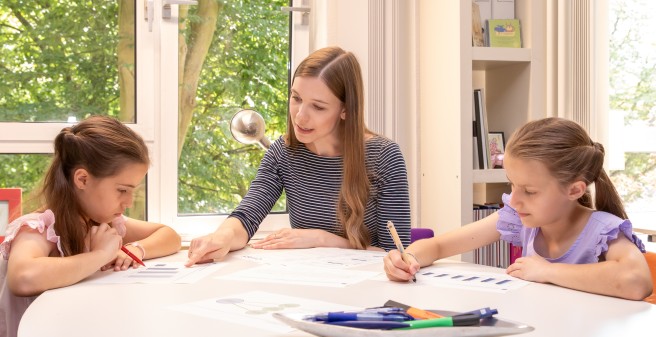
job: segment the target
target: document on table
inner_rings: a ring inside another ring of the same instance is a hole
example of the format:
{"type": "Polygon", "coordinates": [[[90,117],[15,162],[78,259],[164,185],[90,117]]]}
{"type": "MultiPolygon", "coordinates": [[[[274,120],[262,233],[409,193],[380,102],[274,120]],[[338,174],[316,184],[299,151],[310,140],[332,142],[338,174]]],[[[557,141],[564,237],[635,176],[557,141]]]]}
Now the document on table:
{"type": "Polygon", "coordinates": [[[301,267],[297,266],[273,265],[263,265],[239,271],[231,274],[216,277],[217,279],[241,281],[294,284],[333,287],[342,287],[369,279],[379,274],[379,272],[342,269],[326,268],[306,266],[301,267]]]}
{"type": "Polygon", "coordinates": [[[362,310],[362,308],[348,306],[332,303],[257,291],[237,294],[226,297],[214,298],[176,305],[168,307],[169,309],[217,320],[254,327],[279,333],[284,333],[296,330],[272,317],[271,313],[278,312],[299,319],[307,315],[311,315],[322,312],[335,311],[362,310]]]}
{"type": "Polygon", "coordinates": [[[443,286],[503,293],[526,286],[531,283],[530,282],[505,274],[467,271],[442,267],[438,265],[423,268],[416,274],[417,278],[417,283],[427,284],[437,286],[443,286]]]}
{"type": "Polygon", "coordinates": [[[248,248],[235,252],[231,253],[233,256],[252,261],[268,264],[292,266],[292,265],[322,267],[343,269],[358,266],[377,263],[382,263],[386,253],[381,251],[369,251],[349,249],[331,248],[291,249],[268,250],[248,248]]]}
{"type": "Polygon", "coordinates": [[[225,262],[219,262],[195,265],[189,268],[185,267],[183,262],[151,262],[145,261],[146,267],[133,268],[123,271],[116,271],[110,270],[94,274],[91,278],[86,280],[85,283],[110,284],[120,284],[143,283],[149,284],[174,283],[194,283],[203,278],[213,273],[225,265],[225,262]]]}

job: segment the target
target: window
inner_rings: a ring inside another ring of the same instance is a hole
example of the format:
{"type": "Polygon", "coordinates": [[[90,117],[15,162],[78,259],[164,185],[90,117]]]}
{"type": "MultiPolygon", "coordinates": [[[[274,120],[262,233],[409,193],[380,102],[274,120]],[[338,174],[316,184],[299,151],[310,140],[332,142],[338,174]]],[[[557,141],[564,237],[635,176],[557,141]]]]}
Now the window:
{"type": "MultiPolygon", "coordinates": [[[[162,116],[155,152],[158,160],[153,179],[156,183],[149,185],[149,215],[155,215],[154,220],[172,225],[185,239],[210,232],[236,207],[248,190],[264,152],[258,146],[240,144],[232,138],[229,128],[230,118],[241,109],[257,110],[266,120],[266,135],[273,141],[285,131],[286,121],[289,72],[294,67],[289,46],[294,43],[294,59],[306,56],[308,42],[307,30],[308,24],[303,22],[304,14],[300,12],[289,13],[281,11],[281,7],[293,5],[306,7],[305,0],[245,0],[241,1],[199,1],[197,6],[188,5],[173,6],[171,17],[180,19],[162,19],[155,28],[161,35],[159,59],[161,70],[154,74],[159,85],[156,111],[162,116]]],[[[285,210],[284,194],[269,217],[265,219],[262,228],[285,225],[288,221],[287,213],[277,213],[285,210]]]]}
{"type": "MultiPolygon", "coordinates": [[[[140,217],[175,225],[187,214],[226,214],[234,208],[246,192],[264,151],[254,146],[240,144],[232,139],[228,126],[231,115],[241,108],[257,109],[266,119],[268,138],[275,139],[285,132],[289,71],[293,67],[290,56],[290,31],[307,32],[306,14],[281,12],[281,7],[291,5],[289,0],[199,1],[198,5],[170,5],[170,16],[164,16],[164,1],[126,0],[79,3],[47,0],[38,2],[3,1],[0,5],[0,94],[0,154],[3,160],[3,187],[24,187],[26,196],[37,184],[50,159],[52,141],[62,127],[93,114],[106,114],[117,117],[143,136],[151,151],[152,166],[147,178],[147,190],[141,191],[140,217]],[[152,3],[155,16],[149,23],[147,5],[152,3]],[[12,176],[4,173],[19,172],[12,176]]],[[[285,211],[284,196],[274,210],[285,211]]],[[[213,217],[204,223],[215,227],[218,222],[213,217]]],[[[302,49],[295,48],[296,58],[303,58],[302,49]]],[[[299,6],[307,6],[307,0],[297,0],[299,6]]],[[[198,216],[189,222],[198,223],[198,216]]]]}
{"type": "MultiPolygon", "coordinates": [[[[62,128],[90,115],[98,114],[114,116],[127,123],[144,135],[147,141],[151,141],[152,115],[135,113],[135,3],[131,0],[117,1],[100,1],[83,3],[55,1],[26,2],[18,1],[3,1],[0,5],[0,91],[0,129],[2,133],[0,144],[1,187],[19,187],[23,189],[23,211],[30,212],[39,206],[33,195],[49,163],[53,139],[62,128]]],[[[145,193],[137,191],[137,200],[129,215],[136,218],[145,218],[145,193]]]]}
{"type": "Polygon", "coordinates": [[[610,53],[609,67],[610,79],[609,91],[610,109],[609,126],[612,146],[621,146],[621,154],[619,164],[611,168],[611,177],[624,201],[631,220],[636,228],[648,228],[655,229],[656,206],[656,54],[654,54],[656,22],[652,15],[656,10],[656,2],[644,0],[609,0],[609,20],[608,25],[610,53]]]}
{"type": "MultiPolygon", "coordinates": [[[[178,81],[179,99],[177,204],[178,214],[229,214],[239,203],[248,190],[264,153],[260,146],[241,144],[233,139],[230,132],[230,122],[233,115],[241,109],[257,110],[265,118],[268,138],[276,139],[285,132],[286,124],[289,71],[289,15],[279,9],[290,4],[288,0],[253,0],[248,1],[228,1],[212,6],[190,6],[188,11],[181,9],[179,17],[181,24],[178,59],[179,75],[178,81]],[[203,69],[195,71],[201,64],[203,69]]],[[[284,197],[274,206],[274,211],[285,211],[285,201],[284,197]]]]}

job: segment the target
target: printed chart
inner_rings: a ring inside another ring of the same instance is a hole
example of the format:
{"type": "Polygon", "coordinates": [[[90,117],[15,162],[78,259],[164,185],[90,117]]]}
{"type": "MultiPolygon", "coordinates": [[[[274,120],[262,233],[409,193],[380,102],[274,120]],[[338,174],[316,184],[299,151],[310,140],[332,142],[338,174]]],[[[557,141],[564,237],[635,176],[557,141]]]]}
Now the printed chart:
{"type": "Polygon", "coordinates": [[[318,248],[299,250],[300,249],[282,250],[267,250],[248,248],[243,250],[231,253],[233,256],[260,263],[277,265],[296,266],[307,266],[333,268],[341,269],[377,263],[381,263],[386,254],[385,252],[367,251],[333,248],[318,248]]]}
{"type": "Polygon", "coordinates": [[[299,319],[307,315],[313,315],[321,312],[334,311],[362,310],[360,308],[320,301],[263,292],[255,291],[225,297],[213,298],[169,307],[169,309],[236,324],[240,324],[280,333],[289,332],[295,330],[274,318],[271,314],[277,312],[299,319]]]}
{"type": "Polygon", "coordinates": [[[295,266],[273,265],[263,265],[243,270],[230,274],[216,277],[222,279],[240,281],[278,283],[308,285],[316,286],[339,287],[343,287],[369,279],[379,274],[379,272],[337,269],[305,266],[301,267],[295,266]]]}
{"type": "Polygon", "coordinates": [[[436,286],[444,286],[504,293],[508,291],[520,288],[531,283],[505,274],[477,272],[464,272],[461,270],[451,269],[438,266],[431,267],[423,268],[417,273],[417,282],[420,282],[436,286]]]}
{"type": "Polygon", "coordinates": [[[196,265],[188,268],[184,266],[184,262],[146,262],[146,267],[133,268],[123,271],[116,271],[110,270],[94,274],[91,279],[87,280],[88,283],[106,284],[110,283],[117,284],[142,283],[152,284],[157,283],[194,283],[203,278],[213,273],[224,265],[222,262],[196,265]]]}

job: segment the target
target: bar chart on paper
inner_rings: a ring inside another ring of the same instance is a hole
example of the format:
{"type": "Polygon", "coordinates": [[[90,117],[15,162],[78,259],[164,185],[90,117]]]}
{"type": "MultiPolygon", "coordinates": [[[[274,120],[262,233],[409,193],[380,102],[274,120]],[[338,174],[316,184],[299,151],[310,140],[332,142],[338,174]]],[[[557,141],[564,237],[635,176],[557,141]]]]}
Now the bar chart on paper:
{"type": "Polygon", "coordinates": [[[477,272],[464,272],[461,270],[451,269],[438,266],[423,268],[417,273],[417,278],[418,282],[424,283],[436,286],[454,287],[474,290],[478,290],[504,293],[511,290],[518,289],[530,283],[530,282],[504,274],[477,272]]]}
{"type": "Polygon", "coordinates": [[[136,283],[193,283],[211,274],[223,266],[223,263],[212,263],[192,266],[188,268],[181,262],[164,262],[150,263],[146,262],[146,267],[142,267],[135,269],[130,269],[123,271],[115,271],[111,270],[96,274],[85,282],[92,283],[104,284],[113,283],[123,284],[136,283]]]}

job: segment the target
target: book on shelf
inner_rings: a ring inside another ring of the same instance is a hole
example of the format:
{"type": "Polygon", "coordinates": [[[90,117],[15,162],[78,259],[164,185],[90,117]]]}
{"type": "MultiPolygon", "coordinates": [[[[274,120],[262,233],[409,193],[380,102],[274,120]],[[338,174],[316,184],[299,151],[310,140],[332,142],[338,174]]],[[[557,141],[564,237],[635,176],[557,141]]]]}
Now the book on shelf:
{"type": "Polygon", "coordinates": [[[479,14],[480,20],[482,26],[483,38],[483,46],[489,46],[489,42],[487,40],[487,33],[485,30],[485,24],[488,20],[492,18],[492,5],[491,0],[472,0],[472,5],[477,5],[479,10],[479,14]]]}
{"type": "Polygon", "coordinates": [[[485,41],[483,38],[483,25],[481,19],[481,13],[478,7],[478,3],[472,3],[472,46],[477,47],[485,47],[485,41]]]}
{"type": "Polygon", "coordinates": [[[488,34],[489,47],[522,48],[521,37],[521,32],[520,21],[517,19],[489,19],[486,24],[486,31],[488,34]]]}
{"type": "Polygon", "coordinates": [[[472,5],[472,46],[477,47],[484,47],[485,45],[484,36],[484,32],[482,24],[481,17],[478,4],[474,2],[472,5]]]}
{"type": "Polygon", "coordinates": [[[474,89],[473,98],[474,138],[474,142],[475,148],[474,153],[476,153],[478,160],[474,160],[474,162],[478,162],[478,169],[486,169],[490,168],[489,163],[489,158],[486,153],[489,153],[488,144],[488,133],[487,118],[485,108],[483,93],[483,89],[474,89]]]}

